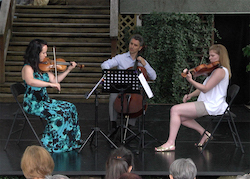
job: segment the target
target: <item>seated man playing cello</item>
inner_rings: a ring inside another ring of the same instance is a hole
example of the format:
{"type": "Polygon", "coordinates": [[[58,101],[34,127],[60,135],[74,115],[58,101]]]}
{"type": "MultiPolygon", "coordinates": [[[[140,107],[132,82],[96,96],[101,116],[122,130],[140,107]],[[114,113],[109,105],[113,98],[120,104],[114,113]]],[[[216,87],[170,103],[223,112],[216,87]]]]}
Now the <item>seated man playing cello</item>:
{"type": "MultiPolygon", "coordinates": [[[[114,67],[117,67],[117,69],[127,69],[134,66],[137,59],[138,63],[139,61],[138,66],[142,66],[146,69],[148,78],[151,80],[155,80],[157,76],[155,71],[149,64],[145,59],[140,56],[138,56],[138,52],[142,49],[144,42],[143,37],[138,34],[134,34],[130,39],[129,47],[129,51],[125,53],[117,55],[111,59],[109,59],[105,61],[101,64],[101,68],[104,69],[110,69],[114,67]]],[[[117,113],[115,109],[114,108],[114,102],[116,98],[118,95],[118,93],[111,93],[109,99],[109,113],[111,124],[111,133],[116,130],[117,126],[117,113]]],[[[135,125],[136,119],[129,119],[129,124],[134,126],[135,125]]]]}

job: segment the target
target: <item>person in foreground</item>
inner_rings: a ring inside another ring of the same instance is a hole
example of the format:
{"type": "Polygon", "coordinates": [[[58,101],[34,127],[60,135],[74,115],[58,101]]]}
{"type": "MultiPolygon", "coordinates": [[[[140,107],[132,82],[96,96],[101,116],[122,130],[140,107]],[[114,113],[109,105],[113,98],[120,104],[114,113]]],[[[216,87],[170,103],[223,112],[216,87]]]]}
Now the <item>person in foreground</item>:
{"type": "Polygon", "coordinates": [[[236,179],[250,179],[250,174],[245,174],[243,175],[237,175],[236,179]]]}
{"type": "Polygon", "coordinates": [[[187,158],[188,159],[181,158],[176,160],[170,165],[169,174],[170,172],[169,177],[171,179],[195,179],[197,174],[197,170],[196,166],[192,160],[193,159],[187,158]]]}
{"type": "Polygon", "coordinates": [[[129,150],[122,146],[118,148],[113,150],[110,155],[106,163],[106,174],[105,179],[117,179],[123,174],[128,172],[129,173],[130,173],[134,165],[134,158],[133,153],[129,150]]]}
{"type": "Polygon", "coordinates": [[[68,177],[63,175],[53,175],[52,177],[52,173],[54,169],[54,162],[49,152],[44,148],[40,146],[32,145],[33,146],[28,146],[24,152],[21,161],[21,168],[24,175],[27,179],[68,179],[68,177]]]}
{"type": "Polygon", "coordinates": [[[43,40],[39,39],[33,39],[29,44],[26,50],[24,57],[24,65],[22,69],[22,78],[24,81],[26,87],[26,91],[24,95],[23,108],[27,113],[35,115],[45,119],[48,122],[43,133],[41,141],[46,149],[50,152],[61,152],[70,151],[76,149],[80,147],[81,140],[80,139],[81,135],[80,128],[78,122],[78,115],[77,110],[74,104],[65,101],[61,101],[49,98],[47,92],[46,87],[52,87],[58,89],[60,92],[60,83],[67,75],[71,70],[75,68],[76,64],[75,62],[71,62],[71,65],[63,73],[59,74],[57,81],[55,75],[51,72],[42,72],[39,68],[39,64],[44,60],[47,55],[47,42],[43,40]]]}
{"type": "MultiPolygon", "coordinates": [[[[210,62],[219,62],[220,66],[214,70],[212,72],[205,80],[203,84],[199,83],[192,79],[192,74],[186,69],[182,72],[187,73],[186,80],[197,89],[194,92],[184,95],[183,99],[183,103],[175,105],[171,108],[170,113],[170,126],[169,137],[166,143],[160,146],[155,148],[155,151],[171,151],[175,150],[175,142],[177,134],[181,124],[185,126],[195,130],[202,135],[205,130],[195,119],[206,115],[219,115],[224,112],[228,105],[226,102],[227,89],[231,75],[230,63],[227,50],[223,45],[219,44],[214,44],[209,49],[209,58],[210,62]],[[195,96],[199,96],[196,102],[186,102],[195,96]]],[[[195,145],[198,147],[203,147],[206,142],[211,135],[207,131],[198,144],[195,145]]]]}
{"type": "Polygon", "coordinates": [[[127,172],[125,173],[124,173],[118,178],[121,179],[143,179],[138,175],[133,173],[127,172]]]}
{"type": "MultiPolygon", "coordinates": [[[[138,66],[141,66],[145,68],[147,72],[147,75],[150,80],[155,80],[157,76],[155,71],[146,60],[142,57],[138,55],[139,51],[141,51],[143,47],[144,43],[143,37],[139,34],[135,34],[130,38],[129,47],[129,51],[126,53],[121,54],[117,55],[111,59],[109,59],[105,61],[101,64],[101,68],[104,69],[110,69],[116,67],[118,68],[116,69],[127,69],[131,67],[134,67],[136,62],[138,62],[138,66]]],[[[118,95],[118,93],[110,93],[109,102],[109,113],[111,124],[112,129],[110,130],[115,130],[117,127],[117,122],[116,124],[117,118],[117,113],[115,109],[114,108],[114,102],[116,98],[118,95]]],[[[132,118],[129,120],[129,124],[134,126],[136,122],[136,118],[132,118]]]]}

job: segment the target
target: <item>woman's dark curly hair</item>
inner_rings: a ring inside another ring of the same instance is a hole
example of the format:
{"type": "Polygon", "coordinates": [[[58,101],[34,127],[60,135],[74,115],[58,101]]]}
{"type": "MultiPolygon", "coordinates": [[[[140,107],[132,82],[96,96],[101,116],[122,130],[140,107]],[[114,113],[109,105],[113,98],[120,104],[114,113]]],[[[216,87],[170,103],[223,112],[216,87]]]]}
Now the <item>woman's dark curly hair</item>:
{"type": "Polygon", "coordinates": [[[42,50],[43,46],[48,44],[47,43],[45,40],[37,39],[35,39],[31,41],[26,49],[24,57],[24,64],[28,64],[32,67],[35,72],[38,72],[39,70],[39,65],[38,67],[40,60],[39,55],[42,50]]]}

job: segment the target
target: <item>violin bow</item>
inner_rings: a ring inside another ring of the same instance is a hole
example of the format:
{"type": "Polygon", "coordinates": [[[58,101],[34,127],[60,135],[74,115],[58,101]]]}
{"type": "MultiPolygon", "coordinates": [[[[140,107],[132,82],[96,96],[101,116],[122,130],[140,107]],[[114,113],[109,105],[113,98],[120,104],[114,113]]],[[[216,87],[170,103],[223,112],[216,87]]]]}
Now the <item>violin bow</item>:
{"type": "MultiPolygon", "coordinates": [[[[53,46],[53,50],[54,60],[54,64],[55,68],[54,66],[55,70],[55,73],[56,83],[58,83],[57,68],[56,59],[55,49],[55,46],[53,46]]],[[[60,92],[61,91],[57,92],[60,93],[60,92]]]]}
{"type": "MultiPolygon", "coordinates": [[[[190,89],[188,94],[190,94],[193,89],[193,85],[190,84],[190,89]]],[[[203,57],[202,55],[200,62],[200,66],[202,63],[204,58],[203,57]]],[[[194,80],[196,80],[196,77],[194,77],[194,80]]]]}

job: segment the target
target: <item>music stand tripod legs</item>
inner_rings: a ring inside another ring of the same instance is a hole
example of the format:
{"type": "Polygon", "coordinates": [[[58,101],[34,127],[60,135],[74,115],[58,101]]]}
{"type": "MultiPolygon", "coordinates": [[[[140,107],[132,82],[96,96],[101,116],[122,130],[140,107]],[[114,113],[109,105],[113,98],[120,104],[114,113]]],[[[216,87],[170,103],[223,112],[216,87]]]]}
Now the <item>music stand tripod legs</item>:
{"type": "Polygon", "coordinates": [[[143,112],[142,115],[142,119],[141,128],[142,128],[138,135],[140,135],[139,145],[138,146],[138,154],[140,150],[140,149],[144,149],[146,147],[145,142],[145,136],[146,134],[153,139],[160,144],[162,143],[145,129],[145,115],[146,111],[145,107],[146,103],[146,99],[145,94],[141,94],[145,96],[143,96],[142,105],[143,112]]]}
{"type": "Polygon", "coordinates": [[[94,90],[95,96],[95,126],[92,130],[92,131],[87,138],[78,151],[79,154],[81,151],[91,138],[90,145],[91,145],[93,141],[94,135],[95,133],[95,147],[98,147],[98,132],[99,132],[104,136],[106,140],[112,144],[115,148],[118,148],[108,137],[98,126],[98,103],[99,105],[98,100],[98,92],[96,90],[97,87],[100,83],[103,78],[100,79],[100,80],[94,88],[89,94],[87,98],[86,96],[87,100],[88,98],[93,92],[94,90]]]}
{"type": "MultiPolygon", "coordinates": [[[[103,84],[103,92],[116,93],[120,93],[121,95],[121,122],[120,126],[121,136],[121,143],[124,143],[124,139],[123,136],[124,136],[123,132],[125,127],[123,123],[123,106],[124,96],[123,96],[125,92],[128,93],[135,93],[140,92],[140,84],[139,80],[137,76],[137,72],[134,70],[111,69],[110,69],[103,69],[103,75],[106,76],[106,77],[103,84]]],[[[110,136],[114,135],[117,131],[116,129],[110,136]]]]}

